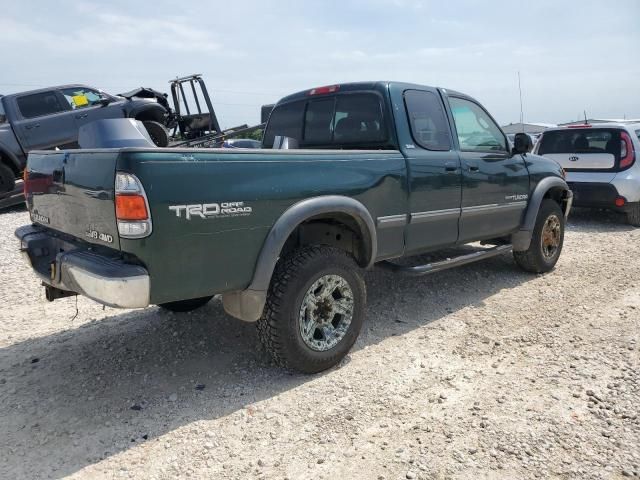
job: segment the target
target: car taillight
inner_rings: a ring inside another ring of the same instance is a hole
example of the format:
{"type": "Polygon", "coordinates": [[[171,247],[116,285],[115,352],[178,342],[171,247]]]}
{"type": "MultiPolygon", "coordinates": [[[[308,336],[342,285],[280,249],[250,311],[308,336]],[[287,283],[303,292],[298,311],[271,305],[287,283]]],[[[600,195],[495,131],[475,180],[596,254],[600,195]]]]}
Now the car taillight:
{"type": "Polygon", "coordinates": [[[135,239],[147,237],[151,234],[152,226],[148,202],[142,185],[138,178],[132,174],[117,171],[115,183],[115,209],[119,235],[124,238],[130,238],[135,239]]]}
{"type": "Polygon", "coordinates": [[[621,140],[621,149],[620,158],[621,156],[620,165],[620,169],[624,169],[629,167],[634,164],[635,158],[635,150],[632,142],[630,136],[625,132],[623,130],[620,134],[621,140]]]}

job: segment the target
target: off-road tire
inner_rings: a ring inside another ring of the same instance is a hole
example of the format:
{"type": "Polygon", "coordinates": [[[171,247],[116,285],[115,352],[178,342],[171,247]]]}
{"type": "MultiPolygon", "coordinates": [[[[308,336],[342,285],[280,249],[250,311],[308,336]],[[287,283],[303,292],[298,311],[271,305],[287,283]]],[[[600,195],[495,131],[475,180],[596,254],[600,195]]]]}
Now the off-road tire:
{"type": "Polygon", "coordinates": [[[157,305],[166,310],[178,313],[189,312],[204,306],[212,299],[212,296],[206,296],[197,298],[165,303],[157,305]]]}
{"type": "Polygon", "coordinates": [[[348,352],[356,341],[364,319],[366,299],[366,289],[361,270],[351,255],[344,251],[333,247],[323,246],[308,246],[297,250],[279,260],[272,278],[263,314],[257,323],[258,334],[262,342],[274,360],[279,366],[305,373],[316,373],[330,368],[338,363],[348,352]],[[350,325],[339,342],[327,351],[316,351],[309,347],[303,339],[300,331],[299,320],[301,306],[306,293],[315,281],[326,275],[337,275],[346,281],[353,295],[353,311],[350,325]]]}
{"type": "Polygon", "coordinates": [[[5,193],[12,191],[15,187],[15,175],[12,169],[8,166],[0,162],[0,194],[5,193]]]}
{"type": "Polygon", "coordinates": [[[544,273],[553,269],[558,260],[561,253],[564,238],[565,224],[564,214],[559,204],[553,200],[549,199],[544,199],[541,204],[532,234],[531,241],[528,250],[519,252],[513,252],[514,258],[519,267],[526,271],[534,273],[544,273]],[[558,247],[554,255],[549,259],[543,254],[542,241],[543,228],[548,219],[555,215],[560,223],[560,239],[558,247]]]}
{"type": "Polygon", "coordinates": [[[169,134],[167,130],[161,123],[154,121],[143,121],[143,125],[144,125],[150,137],[155,145],[159,147],[167,147],[169,144],[169,134]]]}
{"type": "Polygon", "coordinates": [[[631,207],[626,213],[627,219],[627,223],[635,227],[640,227],[640,201],[631,207]]]}

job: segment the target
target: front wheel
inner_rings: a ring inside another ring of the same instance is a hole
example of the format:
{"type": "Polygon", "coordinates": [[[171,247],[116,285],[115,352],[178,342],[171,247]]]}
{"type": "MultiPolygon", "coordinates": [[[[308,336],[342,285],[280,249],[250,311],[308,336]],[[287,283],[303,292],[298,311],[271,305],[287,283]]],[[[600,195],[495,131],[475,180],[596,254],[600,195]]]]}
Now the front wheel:
{"type": "Polygon", "coordinates": [[[337,248],[325,246],[309,246],[293,252],[279,261],[272,279],[263,315],[257,324],[260,339],[278,365],[305,373],[317,373],[336,365],[348,352],[356,341],[364,319],[366,299],[366,289],[360,269],[350,254],[337,248]]]}
{"type": "Polygon", "coordinates": [[[564,216],[559,204],[551,199],[544,199],[540,207],[532,235],[531,242],[528,250],[520,252],[514,252],[514,259],[519,266],[526,271],[537,273],[544,273],[553,269],[559,258],[563,246],[565,223],[564,216]]]}
{"type": "Polygon", "coordinates": [[[143,121],[143,125],[144,125],[151,139],[156,146],[161,147],[167,147],[169,144],[169,135],[167,130],[161,123],[154,121],[143,121]]]}

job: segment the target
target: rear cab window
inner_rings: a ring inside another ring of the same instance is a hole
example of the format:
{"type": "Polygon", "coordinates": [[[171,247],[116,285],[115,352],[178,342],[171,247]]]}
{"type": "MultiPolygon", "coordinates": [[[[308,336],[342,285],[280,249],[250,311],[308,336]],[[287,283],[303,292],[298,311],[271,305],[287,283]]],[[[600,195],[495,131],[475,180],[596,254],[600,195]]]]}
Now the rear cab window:
{"type": "Polygon", "coordinates": [[[264,148],[273,148],[275,136],[284,136],[296,139],[301,148],[362,149],[396,149],[397,147],[391,144],[389,131],[385,115],[381,96],[373,92],[350,92],[327,96],[302,99],[276,106],[271,114],[264,138],[264,148]]]}
{"type": "Polygon", "coordinates": [[[59,113],[70,109],[69,107],[62,104],[56,92],[53,91],[44,92],[22,96],[17,98],[17,104],[21,114],[24,118],[28,119],[59,113]]]}

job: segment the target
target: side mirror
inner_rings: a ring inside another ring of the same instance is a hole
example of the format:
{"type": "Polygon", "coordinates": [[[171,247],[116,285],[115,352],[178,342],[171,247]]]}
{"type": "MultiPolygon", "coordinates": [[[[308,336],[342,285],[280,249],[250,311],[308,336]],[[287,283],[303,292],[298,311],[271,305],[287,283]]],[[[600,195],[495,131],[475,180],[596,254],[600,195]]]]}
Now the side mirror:
{"type": "Polygon", "coordinates": [[[109,97],[104,96],[100,98],[97,103],[102,107],[105,107],[109,105],[112,101],[113,100],[109,97]]]}
{"type": "Polygon", "coordinates": [[[533,148],[533,143],[529,135],[525,133],[517,133],[515,136],[514,141],[513,154],[525,154],[530,152],[533,148]]]}

